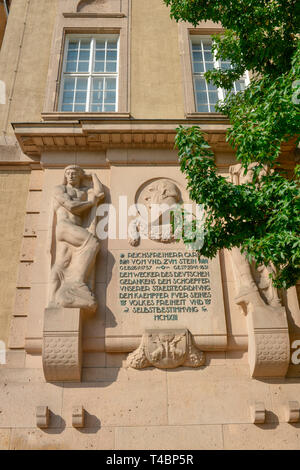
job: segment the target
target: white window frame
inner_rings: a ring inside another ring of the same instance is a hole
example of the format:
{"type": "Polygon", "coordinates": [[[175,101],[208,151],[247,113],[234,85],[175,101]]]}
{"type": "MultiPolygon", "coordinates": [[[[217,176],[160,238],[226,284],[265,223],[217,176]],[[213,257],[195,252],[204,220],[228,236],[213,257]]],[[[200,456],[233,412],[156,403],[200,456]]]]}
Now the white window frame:
{"type": "MultiPolygon", "coordinates": [[[[107,113],[118,112],[119,98],[119,73],[120,51],[120,34],[66,34],[65,40],[63,60],[59,93],[58,108],[59,112],[78,113],[78,111],[62,111],[64,86],[66,78],[72,77],[87,78],[88,80],[86,107],[85,111],[79,111],[82,112],[91,113],[90,109],[92,86],[92,82],[93,78],[100,78],[105,77],[112,78],[112,77],[116,78],[116,96],[115,111],[109,111],[107,113]],[[89,65],[89,72],[66,72],[68,50],[69,48],[69,42],[73,40],[80,40],[83,39],[91,39],[91,49],[89,65]],[[100,39],[103,40],[117,39],[117,67],[116,72],[93,72],[93,65],[95,61],[96,41],[100,39]]],[[[102,111],[101,113],[105,113],[106,111],[102,111]]],[[[75,92],[74,94],[74,100],[75,98],[75,92]]]]}
{"type": "MultiPolygon", "coordinates": [[[[202,53],[204,58],[204,52],[202,40],[210,40],[213,45],[213,41],[211,35],[195,34],[189,34],[189,40],[190,54],[192,70],[193,84],[193,88],[195,104],[195,109],[197,109],[196,87],[195,84],[195,77],[202,77],[205,81],[207,98],[208,96],[208,83],[204,76],[206,69],[206,65],[204,60],[204,66],[205,72],[194,72],[193,47],[193,43],[195,44],[200,43],[202,47],[202,53]]],[[[221,69],[221,64],[220,66],[221,61],[216,59],[216,53],[214,50],[213,57],[214,69],[221,69]]],[[[219,101],[224,101],[225,97],[225,89],[217,87],[219,101]]],[[[250,80],[248,71],[246,71],[244,75],[240,79],[245,79],[245,87],[249,86],[250,80]]],[[[211,105],[208,99],[208,105],[209,113],[214,112],[209,110],[211,105]]],[[[234,90],[236,94],[236,86],[234,82],[234,90]]],[[[200,111],[196,111],[197,113],[200,111]]]]}

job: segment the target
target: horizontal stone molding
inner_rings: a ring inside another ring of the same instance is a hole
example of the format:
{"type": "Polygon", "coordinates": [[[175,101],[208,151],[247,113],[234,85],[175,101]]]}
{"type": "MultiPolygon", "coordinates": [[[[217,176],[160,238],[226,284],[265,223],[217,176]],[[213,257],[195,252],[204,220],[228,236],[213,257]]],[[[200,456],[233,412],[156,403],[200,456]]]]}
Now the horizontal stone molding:
{"type": "MultiPolygon", "coordinates": [[[[93,352],[120,353],[125,353],[134,351],[140,344],[141,340],[141,336],[130,336],[126,337],[122,337],[118,338],[112,337],[91,338],[87,337],[82,339],[82,348],[85,353],[93,352]]],[[[209,349],[207,345],[208,341],[207,338],[201,337],[201,341],[197,335],[195,335],[194,340],[197,346],[200,347],[207,352],[212,351],[247,351],[248,343],[248,336],[229,336],[227,347],[224,345],[221,349],[221,341],[225,342],[225,338],[221,337],[219,347],[213,347],[209,349]]],[[[25,343],[25,349],[27,354],[34,355],[41,355],[42,351],[42,345],[43,341],[42,337],[31,337],[27,336],[25,343]]]]}
{"type": "MultiPolygon", "coordinates": [[[[229,120],[223,115],[216,113],[210,116],[205,113],[194,118],[183,120],[137,120],[130,118],[128,114],[117,114],[112,118],[112,114],[102,115],[90,113],[73,114],[65,113],[50,113],[43,116],[48,121],[29,123],[12,123],[15,134],[23,152],[30,157],[40,157],[43,152],[56,151],[104,150],[110,148],[159,148],[174,149],[176,129],[180,124],[189,127],[199,124],[213,150],[217,151],[232,152],[232,148],[226,141],[226,133],[229,127],[229,120]]],[[[295,144],[293,140],[283,145],[282,152],[286,153],[295,150],[295,144]]]]}
{"type": "Polygon", "coordinates": [[[123,18],[127,16],[123,13],[97,13],[89,12],[83,13],[79,12],[76,12],[72,13],[63,13],[63,17],[66,18],[115,18],[123,18]]]}
{"type": "MultiPolygon", "coordinates": [[[[189,126],[199,123],[198,121],[192,122],[171,120],[167,121],[140,120],[103,118],[97,120],[96,117],[84,118],[75,115],[72,121],[68,120],[68,116],[64,116],[66,120],[49,121],[41,123],[13,123],[16,136],[23,152],[29,156],[36,157],[47,151],[102,150],[109,148],[164,148],[173,149],[176,129],[180,123],[189,126]]],[[[230,147],[225,138],[229,124],[227,119],[222,118],[217,121],[205,119],[201,126],[213,148],[230,151],[230,147]]]]}
{"type": "MultiPolygon", "coordinates": [[[[116,352],[121,353],[131,352],[138,348],[141,342],[141,336],[136,336],[114,337],[106,336],[105,341],[105,352],[112,353],[116,352]]],[[[223,351],[227,350],[227,335],[198,335],[194,334],[193,338],[195,345],[199,348],[206,351],[223,351]]]]}

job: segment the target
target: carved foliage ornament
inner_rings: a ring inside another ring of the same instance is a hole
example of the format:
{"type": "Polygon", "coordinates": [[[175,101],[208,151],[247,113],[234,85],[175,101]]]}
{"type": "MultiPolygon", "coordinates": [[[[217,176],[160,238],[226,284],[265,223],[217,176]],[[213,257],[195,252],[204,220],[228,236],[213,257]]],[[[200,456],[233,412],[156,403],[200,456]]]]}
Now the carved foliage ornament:
{"type": "Polygon", "coordinates": [[[191,367],[199,367],[204,365],[205,361],[205,357],[204,353],[195,347],[191,333],[187,330],[147,330],[143,336],[139,348],[132,353],[128,355],[127,366],[137,369],[140,369],[153,366],[160,369],[175,368],[182,366],[191,367]]]}

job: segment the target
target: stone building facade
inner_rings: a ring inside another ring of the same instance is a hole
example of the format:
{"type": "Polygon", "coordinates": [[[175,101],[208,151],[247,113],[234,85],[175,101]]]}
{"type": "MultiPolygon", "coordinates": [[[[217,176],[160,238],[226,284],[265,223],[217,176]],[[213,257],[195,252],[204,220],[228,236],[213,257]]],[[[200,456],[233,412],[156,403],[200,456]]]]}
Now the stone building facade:
{"type": "MultiPolygon", "coordinates": [[[[15,0],[0,3],[2,45],[0,55],[0,218],[2,223],[0,305],[0,449],[194,449],[299,448],[300,378],[297,350],[300,339],[300,313],[296,287],[278,294],[270,285],[265,270],[253,271],[239,252],[221,252],[215,260],[199,260],[179,242],[175,243],[159,218],[156,234],[143,238],[143,216],[133,209],[137,203],[149,208],[156,201],[190,203],[173,144],[177,125],[199,125],[207,134],[220,173],[239,184],[241,176],[233,152],[224,139],[230,122],[214,110],[214,103],[223,91],[209,88],[201,75],[206,68],[218,66],[211,54],[211,34],[222,31],[219,26],[208,22],[197,27],[172,21],[162,0],[15,0]],[[99,221],[103,220],[106,204],[110,204],[116,209],[116,233],[99,240],[99,221]],[[128,215],[133,234],[121,228],[129,206],[134,211],[128,215]]],[[[287,143],[282,150],[281,162],[288,171],[295,165],[295,147],[287,143]]],[[[236,83],[237,90],[247,85],[248,76],[236,83]]]]}

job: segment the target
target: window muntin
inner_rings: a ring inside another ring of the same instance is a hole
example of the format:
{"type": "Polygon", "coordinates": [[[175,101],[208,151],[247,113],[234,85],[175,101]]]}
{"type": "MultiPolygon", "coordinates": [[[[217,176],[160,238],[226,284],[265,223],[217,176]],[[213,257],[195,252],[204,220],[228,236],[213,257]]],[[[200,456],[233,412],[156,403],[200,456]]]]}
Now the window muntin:
{"type": "MultiPolygon", "coordinates": [[[[225,90],[207,82],[204,77],[204,73],[209,70],[218,69],[227,70],[232,67],[229,61],[216,60],[215,56],[212,51],[212,38],[196,35],[191,37],[191,49],[192,55],[193,75],[196,112],[215,112],[215,106],[218,100],[224,100],[225,96],[225,90]]],[[[245,89],[245,87],[248,83],[248,76],[247,74],[235,82],[233,88],[234,93],[245,89]]]]}
{"type": "Polygon", "coordinates": [[[119,35],[113,35],[85,36],[79,37],[69,35],[66,40],[59,108],[61,112],[116,112],[118,104],[118,77],[119,35]]]}

